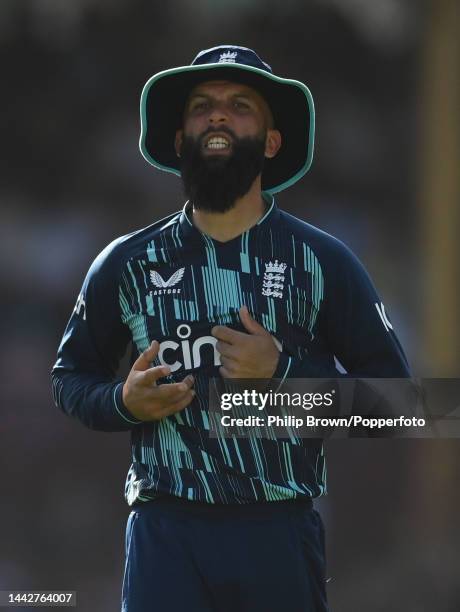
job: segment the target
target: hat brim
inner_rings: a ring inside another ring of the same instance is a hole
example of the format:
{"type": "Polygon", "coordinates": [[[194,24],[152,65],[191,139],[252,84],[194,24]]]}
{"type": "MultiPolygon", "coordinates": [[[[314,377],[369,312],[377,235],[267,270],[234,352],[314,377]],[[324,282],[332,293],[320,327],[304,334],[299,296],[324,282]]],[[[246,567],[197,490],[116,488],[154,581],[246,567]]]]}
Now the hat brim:
{"type": "Polygon", "coordinates": [[[200,82],[211,80],[227,80],[242,83],[253,87],[265,98],[273,114],[275,126],[281,133],[282,145],[278,153],[274,158],[265,160],[262,175],[262,189],[269,193],[276,193],[290,186],[300,179],[309,169],[312,163],[314,146],[315,116],[313,98],[308,88],[299,81],[279,77],[258,68],[236,63],[215,63],[180,67],[163,71],[152,76],[144,86],[141,96],[140,110],[141,118],[141,133],[139,145],[142,154],[148,162],[157,168],[180,176],[180,163],[174,147],[175,132],[182,127],[183,112],[186,100],[191,90],[200,82]]]}

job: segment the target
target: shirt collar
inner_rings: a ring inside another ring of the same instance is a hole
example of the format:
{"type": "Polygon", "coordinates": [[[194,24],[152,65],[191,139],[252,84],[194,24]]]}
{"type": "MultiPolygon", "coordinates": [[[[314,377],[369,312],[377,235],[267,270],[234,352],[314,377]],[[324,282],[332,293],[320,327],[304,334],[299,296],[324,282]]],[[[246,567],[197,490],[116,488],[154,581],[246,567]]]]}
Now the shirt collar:
{"type": "MultiPolygon", "coordinates": [[[[191,239],[197,239],[204,240],[202,238],[211,239],[197,229],[192,220],[192,209],[190,201],[187,201],[184,206],[179,218],[181,232],[184,238],[191,239]]],[[[265,213],[253,227],[246,231],[250,232],[257,229],[270,225],[277,221],[279,217],[279,210],[276,204],[274,196],[266,192],[262,192],[262,196],[267,206],[265,213]]]]}

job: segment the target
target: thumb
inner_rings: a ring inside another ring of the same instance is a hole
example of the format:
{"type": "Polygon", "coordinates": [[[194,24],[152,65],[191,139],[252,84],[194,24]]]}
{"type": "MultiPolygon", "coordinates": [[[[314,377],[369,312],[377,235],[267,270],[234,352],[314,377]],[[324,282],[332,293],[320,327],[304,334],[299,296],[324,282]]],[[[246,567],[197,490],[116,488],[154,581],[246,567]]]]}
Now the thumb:
{"type": "Polygon", "coordinates": [[[240,318],[245,328],[250,334],[257,335],[269,335],[269,332],[256,321],[252,318],[246,306],[242,306],[239,311],[240,318]]]}
{"type": "Polygon", "coordinates": [[[131,369],[137,371],[145,371],[151,368],[151,363],[155,358],[158,354],[159,350],[159,344],[155,339],[147,349],[142,352],[134,363],[131,369]]]}

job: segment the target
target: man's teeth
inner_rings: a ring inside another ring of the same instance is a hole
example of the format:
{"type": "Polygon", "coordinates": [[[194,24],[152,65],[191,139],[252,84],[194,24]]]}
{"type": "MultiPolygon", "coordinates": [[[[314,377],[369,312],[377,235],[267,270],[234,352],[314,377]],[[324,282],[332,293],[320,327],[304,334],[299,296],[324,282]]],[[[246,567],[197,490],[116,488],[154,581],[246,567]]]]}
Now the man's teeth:
{"type": "Polygon", "coordinates": [[[213,137],[208,140],[208,141],[206,145],[206,148],[217,149],[222,149],[227,148],[231,145],[230,144],[225,138],[221,137],[213,137]]]}

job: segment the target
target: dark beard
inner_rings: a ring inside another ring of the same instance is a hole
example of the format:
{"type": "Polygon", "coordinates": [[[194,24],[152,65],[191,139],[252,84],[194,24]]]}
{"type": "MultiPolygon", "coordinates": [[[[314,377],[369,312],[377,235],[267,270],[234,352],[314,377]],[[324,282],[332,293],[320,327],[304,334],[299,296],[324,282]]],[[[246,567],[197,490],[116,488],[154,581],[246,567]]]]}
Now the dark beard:
{"type": "Polygon", "coordinates": [[[258,137],[247,137],[238,139],[228,130],[220,128],[219,132],[228,132],[232,137],[232,153],[227,157],[217,155],[205,158],[202,153],[202,142],[205,137],[214,130],[208,130],[197,140],[184,136],[181,152],[181,173],[185,194],[196,209],[211,212],[223,213],[233,208],[237,199],[245,195],[249,190],[257,176],[262,172],[265,156],[265,135],[258,137]]]}

